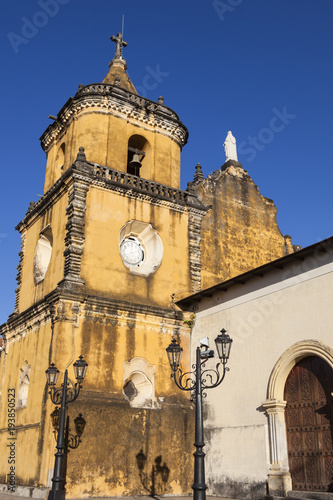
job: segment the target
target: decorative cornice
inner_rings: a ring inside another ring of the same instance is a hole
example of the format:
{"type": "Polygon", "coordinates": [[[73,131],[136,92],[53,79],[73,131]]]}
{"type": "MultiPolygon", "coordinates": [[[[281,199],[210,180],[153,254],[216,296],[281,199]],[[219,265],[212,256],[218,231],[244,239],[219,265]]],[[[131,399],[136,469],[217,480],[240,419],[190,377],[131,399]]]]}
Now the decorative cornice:
{"type": "Polygon", "coordinates": [[[78,315],[86,321],[92,321],[115,326],[120,322],[123,327],[129,321],[144,321],[150,324],[159,325],[163,333],[183,327],[183,312],[175,309],[149,305],[132,303],[111,298],[88,295],[83,290],[57,287],[54,291],[23,312],[11,315],[6,323],[0,326],[0,333],[4,338],[4,344],[19,338],[36,329],[50,321],[59,322],[72,322],[77,323],[78,315]]]}
{"type": "Polygon", "coordinates": [[[70,98],[58,113],[57,118],[45,131],[40,138],[42,147],[47,152],[53,143],[61,137],[67,128],[70,122],[81,113],[93,108],[107,114],[112,114],[127,120],[130,119],[142,126],[143,123],[150,128],[156,129],[161,133],[167,134],[182,147],[185,145],[188,139],[188,130],[179,119],[178,115],[172,110],[163,104],[152,101],[113,85],[105,84],[91,84],[84,87],[81,87],[75,96],[70,98]]]}
{"type": "Polygon", "coordinates": [[[133,318],[142,315],[156,317],[173,321],[182,321],[183,317],[183,311],[156,306],[134,303],[97,296],[87,296],[85,303],[85,310],[88,311],[97,312],[100,314],[118,315],[120,311],[124,312],[127,318],[133,318]]]}
{"type": "Polygon", "coordinates": [[[39,330],[40,327],[51,321],[52,313],[52,307],[47,297],[46,297],[40,301],[21,313],[14,313],[9,317],[8,321],[0,326],[0,335],[2,335],[4,339],[4,346],[7,350],[9,343],[14,342],[32,331],[39,330]]]}
{"type": "Polygon", "coordinates": [[[37,202],[30,206],[25,216],[15,229],[21,233],[23,229],[27,227],[31,224],[43,214],[52,206],[53,206],[60,197],[65,193],[67,189],[68,180],[72,173],[72,167],[70,167],[51,187],[37,202]]]}

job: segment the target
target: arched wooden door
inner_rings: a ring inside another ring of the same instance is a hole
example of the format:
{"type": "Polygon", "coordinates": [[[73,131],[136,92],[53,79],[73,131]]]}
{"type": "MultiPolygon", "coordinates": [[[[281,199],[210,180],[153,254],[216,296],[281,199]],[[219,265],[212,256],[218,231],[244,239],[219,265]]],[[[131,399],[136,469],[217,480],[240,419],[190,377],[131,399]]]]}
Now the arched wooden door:
{"type": "Polygon", "coordinates": [[[325,361],[315,356],[309,356],[297,363],[291,371],[286,381],[284,398],[287,403],[285,413],[289,461],[293,490],[322,491],[333,491],[333,405],[332,401],[333,385],[333,371],[325,361]]]}

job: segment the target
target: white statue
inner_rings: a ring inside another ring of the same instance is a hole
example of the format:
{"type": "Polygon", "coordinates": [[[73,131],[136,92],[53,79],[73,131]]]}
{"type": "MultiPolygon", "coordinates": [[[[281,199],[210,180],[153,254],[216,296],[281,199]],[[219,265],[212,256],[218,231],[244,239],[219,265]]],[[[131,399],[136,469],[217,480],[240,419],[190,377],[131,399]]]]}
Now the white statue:
{"type": "Polygon", "coordinates": [[[223,145],[225,150],[226,160],[226,161],[231,160],[238,161],[237,153],[236,140],[231,131],[229,131],[223,145]]]}

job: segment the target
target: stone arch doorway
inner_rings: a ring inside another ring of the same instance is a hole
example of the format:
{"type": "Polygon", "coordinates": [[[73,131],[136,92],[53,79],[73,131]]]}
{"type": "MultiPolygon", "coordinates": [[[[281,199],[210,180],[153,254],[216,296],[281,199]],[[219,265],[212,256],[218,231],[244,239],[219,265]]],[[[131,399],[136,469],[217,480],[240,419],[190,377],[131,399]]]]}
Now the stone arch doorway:
{"type": "Polygon", "coordinates": [[[288,375],[285,386],[284,399],[286,401],[285,416],[289,465],[293,490],[316,491],[333,491],[333,404],[332,400],[333,386],[333,370],[323,359],[317,356],[307,356],[296,363],[288,375]]]}
{"type": "Polygon", "coordinates": [[[316,356],[322,359],[333,371],[333,348],[322,342],[314,340],[304,340],[293,345],[282,354],[276,363],[271,373],[268,384],[267,393],[267,399],[262,405],[266,412],[268,418],[269,446],[269,455],[268,488],[270,495],[286,496],[288,491],[292,490],[292,484],[291,475],[289,469],[289,463],[285,414],[286,402],[284,398],[286,381],[289,374],[295,365],[305,358],[312,356],[316,356]]]}

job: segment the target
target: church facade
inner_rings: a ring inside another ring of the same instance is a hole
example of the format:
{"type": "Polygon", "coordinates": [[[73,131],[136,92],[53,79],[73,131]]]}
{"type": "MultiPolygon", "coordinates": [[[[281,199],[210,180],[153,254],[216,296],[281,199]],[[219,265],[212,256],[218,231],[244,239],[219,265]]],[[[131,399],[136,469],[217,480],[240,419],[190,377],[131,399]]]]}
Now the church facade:
{"type": "MultiPolygon", "coordinates": [[[[120,34],[113,38],[118,48],[102,83],[79,86],[77,93],[67,101],[41,137],[41,144],[47,157],[44,195],[30,207],[17,228],[22,238],[14,312],[0,329],[4,344],[0,359],[1,393],[0,446],[4,450],[9,437],[7,395],[11,393],[15,415],[15,488],[50,488],[52,478],[57,427],[44,371],[54,362],[60,371],[60,382],[67,367],[70,380],[74,380],[73,363],[81,353],[89,365],[82,390],[76,401],[68,406],[67,434],[68,446],[64,471],[67,497],[161,494],[186,494],[191,490],[194,418],[192,401],[173,386],[165,350],[173,337],[180,339],[184,351],[183,364],[190,366],[191,318],[176,305],[177,300],[269,261],[295,252],[290,237],[281,234],[276,221],[276,209],[272,201],[262,196],[251,178],[234,157],[205,180],[199,164],[186,192],[180,189],[180,154],[188,138],[188,132],[176,113],[164,104],[163,97],[154,102],[139,96],[127,75],[122,50],[125,44],[120,34]],[[261,239],[260,249],[257,244],[259,234],[261,239]]],[[[0,483],[7,486],[13,478],[6,453],[0,455],[0,483]]]]}
{"type": "MultiPolygon", "coordinates": [[[[279,497],[289,495],[295,497],[306,493],[308,498],[321,498],[319,493],[333,494],[333,344],[332,339],[333,315],[331,306],[333,298],[333,237],[321,242],[227,280],[182,300],[179,305],[197,315],[192,334],[193,349],[199,344],[202,337],[208,336],[212,342],[222,328],[226,329],[233,341],[228,365],[230,369],[221,387],[208,392],[204,407],[207,474],[210,494],[240,498],[263,498],[266,493],[279,497]]],[[[213,364],[209,360],[207,368],[213,364]]]]}

